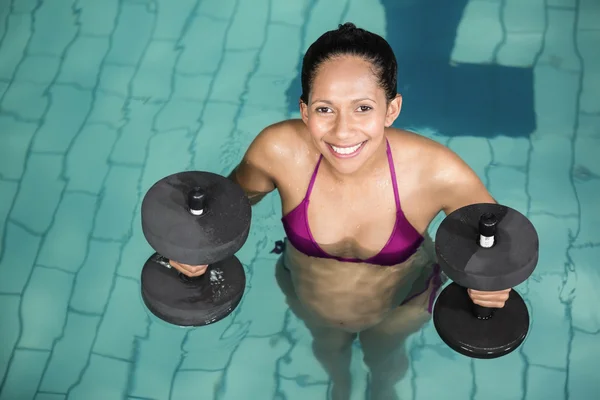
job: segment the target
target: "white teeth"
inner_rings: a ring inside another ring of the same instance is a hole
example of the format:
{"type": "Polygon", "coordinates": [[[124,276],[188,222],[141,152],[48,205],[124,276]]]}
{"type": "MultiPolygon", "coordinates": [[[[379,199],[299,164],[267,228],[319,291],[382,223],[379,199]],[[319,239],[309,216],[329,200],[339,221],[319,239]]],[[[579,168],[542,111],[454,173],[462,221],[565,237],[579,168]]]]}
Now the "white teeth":
{"type": "Polygon", "coordinates": [[[342,148],[331,145],[331,146],[336,153],[345,155],[348,154],[354,153],[356,151],[362,146],[364,142],[362,142],[355,146],[351,147],[342,148]]]}

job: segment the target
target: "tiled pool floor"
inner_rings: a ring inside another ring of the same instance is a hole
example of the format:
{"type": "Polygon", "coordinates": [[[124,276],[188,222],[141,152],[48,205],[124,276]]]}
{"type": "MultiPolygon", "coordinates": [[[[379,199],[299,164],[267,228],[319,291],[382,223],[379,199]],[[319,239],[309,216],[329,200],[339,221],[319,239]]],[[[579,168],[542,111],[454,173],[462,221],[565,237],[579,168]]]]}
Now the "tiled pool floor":
{"type": "MultiPolygon", "coordinates": [[[[140,300],[139,272],[151,249],[141,234],[139,206],[146,189],[163,176],[186,169],[198,169],[227,174],[240,159],[254,136],[268,124],[297,115],[298,67],[303,52],[320,34],[346,20],[386,36],[398,54],[405,110],[397,123],[447,144],[473,167],[498,201],[522,211],[533,221],[540,235],[540,261],[532,277],[518,289],[529,305],[533,324],[529,338],[517,352],[495,361],[470,360],[452,352],[441,342],[431,323],[409,339],[410,369],[396,389],[403,400],[462,399],[593,400],[600,392],[597,361],[600,357],[600,206],[600,53],[600,2],[596,0],[475,0],[450,3],[408,0],[0,0],[0,372],[0,400],[127,399],[325,400],[329,379],[310,351],[310,333],[289,310],[275,281],[273,243],[283,237],[277,195],[271,195],[255,209],[251,235],[238,255],[246,267],[249,285],[241,306],[230,317],[214,325],[190,330],[172,327],[151,317],[140,300]]],[[[365,398],[367,380],[358,345],[352,365],[354,380],[353,400],[365,398]]]]}

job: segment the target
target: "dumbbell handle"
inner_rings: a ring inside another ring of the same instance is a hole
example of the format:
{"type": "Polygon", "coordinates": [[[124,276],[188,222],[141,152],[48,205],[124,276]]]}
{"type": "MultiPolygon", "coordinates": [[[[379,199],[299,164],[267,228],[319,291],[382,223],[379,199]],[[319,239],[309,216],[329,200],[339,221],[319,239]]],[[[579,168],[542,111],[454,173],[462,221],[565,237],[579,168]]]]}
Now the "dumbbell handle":
{"type": "Polygon", "coordinates": [[[206,195],[202,189],[198,188],[195,188],[189,191],[188,196],[187,202],[188,208],[191,214],[198,216],[204,214],[205,209],[205,205],[206,195]]]}
{"type": "Polygon", "coordinates": [[[481,306],[477,304],[474,303],[472,304],[473,308],[473,312],[475,316],[479,319],[486,320],[492,317],[495,309],[493,308],[481,306]]]}
{"type": "MultiPolygon", "coordinates": [[[[490,248],[494,246],[495,242],[496,229],[498,221],[495,215],[491,213],[485,213],[480,217],[479,224],[479,246],[486,248],[490,248]]],[[[495,309],[494,308],[484,307],[473,303],[473,312],[476,317],[483,320],[491,318],[495,309]]]]}

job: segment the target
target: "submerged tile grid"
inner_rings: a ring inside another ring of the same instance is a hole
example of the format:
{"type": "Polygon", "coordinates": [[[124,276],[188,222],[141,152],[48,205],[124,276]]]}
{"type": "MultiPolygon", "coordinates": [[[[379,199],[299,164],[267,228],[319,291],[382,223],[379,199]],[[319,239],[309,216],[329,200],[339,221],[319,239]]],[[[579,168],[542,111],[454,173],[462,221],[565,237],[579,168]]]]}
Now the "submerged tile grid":
{"type": "MultiPolygon", "coordinates": [[[[3,222],[0,268],[0,300],[3,307],[0,352],[1,399],[190,398],[238,399],[252,396],[287,399],[323,397],[328,379],[310,352],[310,338],[304,326],[289,312],[272,276],[275,257],[269,253],[274,241],[282,237],[276,195],[257,207],[250,239],[238,255],[247,267],[249,287],[241,307],[221,324],[194,330],[174,329],[147,314],[139,297],[139,269],[150,251],[141,234],[139,215],[141,196],[159,177],[190,167],[227,173],[261,127],[289,116],[284,90],[296,76],[297,62],[309,43],[336,23],[368,14],[354,1],[305,1],[289,7],[277,0],[179,1],[69,1],[39,2],[14,0],[4,14],[0,58],[0,130],[6,142],[0,164],[0,218],[3,222]],[[243,20],[250,15],[254,22],[249,30],[243,20]],[[248,369],[247,362],[260,364],[248,369]]],[[[593,2],[530,2],[524,7],[540,20],[539,28],[524,28],[515,21],[515,1],[505,0],[496,6],[472,4],[467,15],[498,10],[503,45],[495,48],[499,62],[515,61],[517,43],[531,43],[535,73],[538,129],[529,140],[458,138],[446,142],[472,165],[499,201],[512,204],[529,215],[539,229],[542,251],[539,270],[520,288],[532,310],[533,325],[529,340],[518,352],[494,364],[463,359],[446,350],[430,325],[410,341],[411,369],[397,391],[411,398],[448,398],[447,384],[459,381],[464,398],[585,398],[597,383],[590,374],[598,354],[590,350],[598,342],[600,319],[594,300],[600,279],[591,261],[598,258],[598,215],[592,206],[600,191],[595,153],[600,140],[598,110],[593,98],[598,92],[600,67],[592,52],[600,34],[585,16],[598,11],[593,2]],[[470,148],[490,150],[475,157],[470,148]],[[506,383],[496,379],[506,373],[506,383]]],[[[358,383],[353,398],[360,398],[362,366],[353,364],[358,383]]]]}

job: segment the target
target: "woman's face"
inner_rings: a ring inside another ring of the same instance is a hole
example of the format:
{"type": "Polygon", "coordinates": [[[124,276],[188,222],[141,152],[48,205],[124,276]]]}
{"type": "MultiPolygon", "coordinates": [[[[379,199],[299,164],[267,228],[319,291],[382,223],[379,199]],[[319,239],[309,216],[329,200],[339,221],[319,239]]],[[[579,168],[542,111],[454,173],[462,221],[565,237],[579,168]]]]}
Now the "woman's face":
{"type": "Polygon", "coordinates": [[[392,124],[400,112],[401,102],[400,95],[388,103],[384,90],[378,83],[371,64],[361,58],[354,56],[343,56],[326,61],[319,67],[310,92],[307,104],[301,103],[302,118],[307,126],[315,144],[330,163],[340,174],[350,174],[358,170],[376,151],[384,140],[384,129],[392,124]]]}

